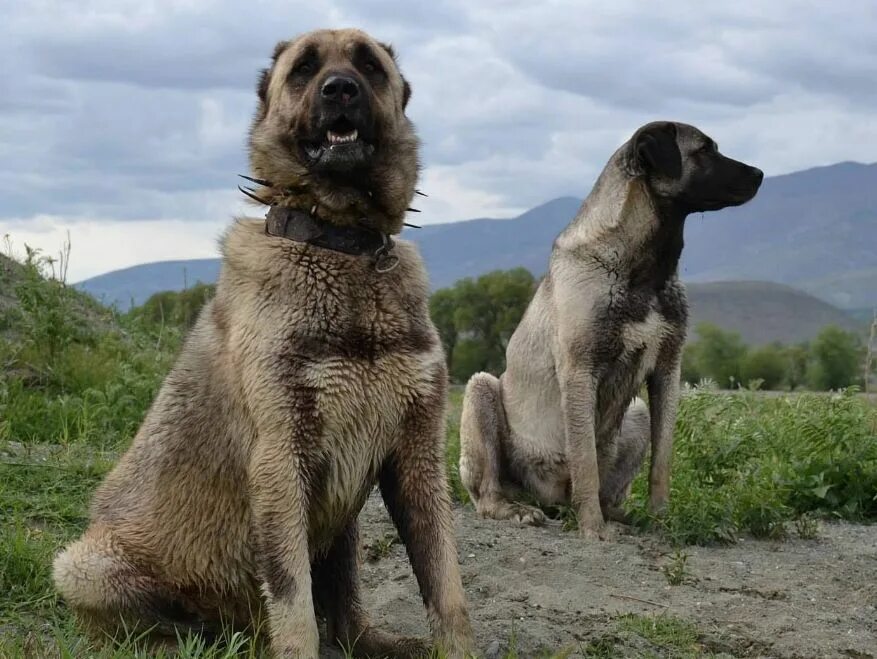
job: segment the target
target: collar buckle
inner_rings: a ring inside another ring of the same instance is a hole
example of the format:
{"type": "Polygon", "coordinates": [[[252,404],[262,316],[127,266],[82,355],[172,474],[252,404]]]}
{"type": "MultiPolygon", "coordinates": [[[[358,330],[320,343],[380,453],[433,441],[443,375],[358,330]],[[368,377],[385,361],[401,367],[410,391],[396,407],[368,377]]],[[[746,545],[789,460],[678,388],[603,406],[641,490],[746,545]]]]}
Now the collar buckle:
{"type": "Polygon", "coordinates": [[[395,255],[390,253],[394,246],[392,239],[386,233],[381,233],[382,245],[374,252],[374,263],[375,271],[381,274],[387,273],[395,269],[398,265],[400,259],[395,255]]]}

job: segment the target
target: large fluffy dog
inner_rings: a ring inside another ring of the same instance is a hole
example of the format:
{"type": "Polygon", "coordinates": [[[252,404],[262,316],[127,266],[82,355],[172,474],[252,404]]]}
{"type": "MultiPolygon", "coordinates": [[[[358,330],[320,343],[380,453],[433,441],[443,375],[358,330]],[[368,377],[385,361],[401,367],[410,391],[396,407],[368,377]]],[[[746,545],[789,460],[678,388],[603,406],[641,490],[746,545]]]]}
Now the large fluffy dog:
{"type": "Polygon", "coordinates": [[[619,505],[628,492],[651,437],[650,509],[659,513],[668,502],[672,437],[679,393],[681,350],[686,333],[687,305],[683,286],[677,278],[677,266],[683,245],[683,225],[687,214],[741,204],[755,196],[763,177],[762,171],[720,155],[714,141],[692,126],[660,121],[643,126],[612,157],[576,217],[555,241],[547,274],[507,347],[507,369],[499,379],[486,373],[475,374],[467,385],[462,416],[460,472],[464,483],[482,516],[538,523],[545,518],[540,510],[513,500],[517,489],[526,488],[541,504],[573,503],[583,536],[599,535],[605,516],[620,519],[619,505]],[[644,381],[648,385],[649,407],[634,398],[644,381]]]}
{"type": "Polygon", "coordinates": [[[180,629],[214,630],[222,623],[247,626],[266,608],[271,646],[279,657],[317,657],[319,643],[317,616],[325,617],[329,639],[368,655],[412,656],[425,652],[430,644],[373,630],[359,602],[357,515],[376,481],[408,551],[426,606],[435,641],[454,658],[468,650],[471,636],[453,537],[443,458],[446,370],[440,343],[427,311],[428,288],[421,259],[413,245],[388,238],[400,230],[418,176],[417,140],[404,110],[411,90],[397,68],[392,50],[359,31],[342,30],[314,32],[276,47],[273,65],[258,84],[259,105],[250,136],[251,165],[261,187],[251,193],[271,206],[267,221],[241,219],[229,230],[222,243],[223,263],[215,299],[206,307],[131,446],[97,492],[87,532],[56,558],[53,578],[67,601],[85,621],[112,633],[122,627],[171,634],[180,629]]]}

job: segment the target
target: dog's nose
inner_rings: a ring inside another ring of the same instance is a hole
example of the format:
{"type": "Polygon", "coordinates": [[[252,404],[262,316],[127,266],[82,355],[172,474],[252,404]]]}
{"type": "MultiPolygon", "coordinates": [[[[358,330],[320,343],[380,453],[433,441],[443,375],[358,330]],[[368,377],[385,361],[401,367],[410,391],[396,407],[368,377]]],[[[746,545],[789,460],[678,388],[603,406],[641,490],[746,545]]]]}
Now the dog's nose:
{"type": "Polygon", "coordinates": [[[750,167],[751,173],[753,178],[757,179],[759,183],[762,181],[764,176],[763,171],[755,167],[750,167]]]}
{"type": "Polygon", "coordinates": [[[360,94],[359,84],[353,78],[345,76],[333,75],[328,78],[323,84],[321,91],[321,96],[324,101],[332,102],[347,106],[358,103],[360,94]]]}

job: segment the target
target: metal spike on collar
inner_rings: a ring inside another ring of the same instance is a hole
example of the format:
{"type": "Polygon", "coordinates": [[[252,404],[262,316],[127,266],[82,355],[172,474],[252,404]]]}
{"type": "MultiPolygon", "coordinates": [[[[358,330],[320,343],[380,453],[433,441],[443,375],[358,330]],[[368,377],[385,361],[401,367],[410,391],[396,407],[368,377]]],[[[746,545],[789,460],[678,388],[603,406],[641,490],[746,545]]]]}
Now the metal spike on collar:
{"type": "Polygon", "coordinates": [[[273,184],[265,179],[251,177],[251,176],[240,174],[237,175],[242,178],[262,186],[269,187],[274,187],[273,184]]]}
{"type": "Polygon", "coordinates": [[[255,194],[255,190],[252,188],[246,188],[239,185],[238,190],[250,198],[257,202],[267,206],[271,206],[270,202],[269,202],[261,198],[255,194]]]}

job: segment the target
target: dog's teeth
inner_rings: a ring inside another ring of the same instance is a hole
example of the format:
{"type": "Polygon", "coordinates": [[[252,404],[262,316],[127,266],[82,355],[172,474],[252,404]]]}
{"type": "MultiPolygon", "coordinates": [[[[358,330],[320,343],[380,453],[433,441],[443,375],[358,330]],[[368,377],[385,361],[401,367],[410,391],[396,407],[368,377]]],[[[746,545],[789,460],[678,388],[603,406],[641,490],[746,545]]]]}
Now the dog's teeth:
{"type": "Polygon", "coordinates": [[[345,134],[339,134],[332,131],[327,131],[327,139],[330,144],[343,144],[352,142],[356,140],[358,136],[358,132],[355,128],[352,132],[345,134]]]}

